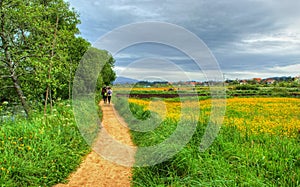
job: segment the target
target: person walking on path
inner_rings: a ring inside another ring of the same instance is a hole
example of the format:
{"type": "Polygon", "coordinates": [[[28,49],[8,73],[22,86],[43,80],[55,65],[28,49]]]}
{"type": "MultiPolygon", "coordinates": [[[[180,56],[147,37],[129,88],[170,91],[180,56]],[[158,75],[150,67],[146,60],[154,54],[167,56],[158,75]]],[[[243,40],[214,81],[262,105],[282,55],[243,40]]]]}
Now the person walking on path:
{"type": "Polygon", "coordinates": [[[113,92],[111,88],[112,87],[108,87],[107,92],[107,97],[109,105],[111,101],[111,97],[113,92]]]}
{"type": "Polygon", "coordinates": [[[101,93],[104,103],[107,103],[107,87],[105,87],[107,86],[103,87],[101,93]]]}

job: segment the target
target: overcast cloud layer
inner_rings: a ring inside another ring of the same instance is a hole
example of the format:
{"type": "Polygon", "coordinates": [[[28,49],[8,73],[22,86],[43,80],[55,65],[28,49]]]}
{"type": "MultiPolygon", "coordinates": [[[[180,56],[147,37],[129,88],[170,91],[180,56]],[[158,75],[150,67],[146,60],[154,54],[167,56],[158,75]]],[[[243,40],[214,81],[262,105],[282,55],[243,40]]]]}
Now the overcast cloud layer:
{"type": "MultiPolygon", "coordinates": [[[[148,21],[162,21],[179,25],[197,35],[209,48],[218,62],[225,77],[229,79],[280,76],[295,76],[300,74],[300,10],[300,1],[296,0],[279,1],[267,0],[228,0],[224,1],[192,0],[185,1],[179,0],[166,1],[144,0],[134,0],[130,1],[114,0],[69,0],[71,7],[78,11],[82,23],[79,27],[82,36],[92,43],[112,30],[126,24],[148,21]]],[[[199,80],[203,78],[200,72],[186,55],[167,46],[146,43],[146,44],[133,46],[123,50],[115,56],[116,62],[116,70],[118,75],[141,79],[148,77],[158,77],[162,74],[171,75],[166,79],[175,80],[181,80],[187,78],[181,75],[183,70],[192,79],[199,80]],[[156,59],[166,59],[167,63],[156,59]],[[145,59],[139,64],[139,59],[145,59]],[[174,64],[180,68],[174,69],[174,64]]]]}

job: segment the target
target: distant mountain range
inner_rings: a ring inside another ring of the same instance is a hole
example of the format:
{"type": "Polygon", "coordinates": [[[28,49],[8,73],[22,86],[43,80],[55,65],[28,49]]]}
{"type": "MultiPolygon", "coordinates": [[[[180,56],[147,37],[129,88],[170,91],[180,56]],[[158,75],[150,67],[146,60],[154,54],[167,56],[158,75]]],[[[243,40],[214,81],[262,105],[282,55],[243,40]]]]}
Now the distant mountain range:
{"type": "Polygon", "coordinates": [[[139,82],[139,80],[133,79],[126,77],[117,77],[117,78],[114,82],[114,84],[133,84],[139,82]]]}

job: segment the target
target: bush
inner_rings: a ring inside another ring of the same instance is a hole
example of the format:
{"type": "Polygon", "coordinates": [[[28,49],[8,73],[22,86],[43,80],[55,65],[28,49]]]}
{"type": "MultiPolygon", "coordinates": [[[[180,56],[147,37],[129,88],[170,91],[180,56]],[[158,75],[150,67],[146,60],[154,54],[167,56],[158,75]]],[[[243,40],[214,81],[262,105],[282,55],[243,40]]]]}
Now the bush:
{"type": "Polygon", "coordinates": [[[237,90],[259,90],[258,86],[252,85],[239,85],[234,88],[237,90]]]}
{"type": "Polygon", "coordinates": [[[274,87],[272,90],[272,95],[275,96],[283,96],[281,97],[288,96],[289,95],[288,90],[286,88],[282,88],[274,87]]]}

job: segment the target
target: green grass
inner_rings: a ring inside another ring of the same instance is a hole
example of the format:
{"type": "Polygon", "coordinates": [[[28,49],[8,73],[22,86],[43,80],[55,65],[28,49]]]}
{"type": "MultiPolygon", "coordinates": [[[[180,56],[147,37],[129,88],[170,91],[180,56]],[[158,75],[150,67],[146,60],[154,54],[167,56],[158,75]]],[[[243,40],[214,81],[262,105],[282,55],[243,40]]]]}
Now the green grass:
{"type": "MultiPolygon", "coordinates": [[[[197,129],[192,138],[189,142],[180,152],[170,159],[154,166],[140,167],[134,167],[132,186],[300,186],[300,135],[294,138],[265,134],[260,134],[256,135],[252,134],[242,134],[234,127],[226,126],[222,126],[220,133],[211,146],[204,152],[199,152],[199,146],[207,124],[198,124],[197,129]]],[[[173,132],[177,125],[175,120],[166,119],[156,129],[150,132],[131,132],[134,143],[139,146],[145,146],[154,145],[164,140],[173,132]]],[[[144,108],[132,105],[136,109],[129,111],[121,108],[127,104],[122,99],[115,101],[116,107],[120,113],[126,120],[130,126],[136,116],[144,113],[137,111],[144,108]],[[129,113],[134,112],[134,114],[129,113]]],[[[138,117],[142,118],[142,114],[138,117]]],[[[147,121],[147,117],[143,120],[147,121]]],[[[138,149],[137,154],[140,154],[138,149]]]]}
{"type": "Polygon", "coordinates": [[[83,156],[87,154],[90,150],[89,146],[86,143],[79,132],[76,125],[71,106],[64,102],[56,104],[52,115],[47,115],[47,122],[44,121],[42,112],[36,112],[31,120],[19,119],[18,118],[13,122],[7,122],[0,124],[0,182],[1,186],[51,186],[58,183],[64,182],[71,172],[75,170],[80,163],[83,156]]]}

